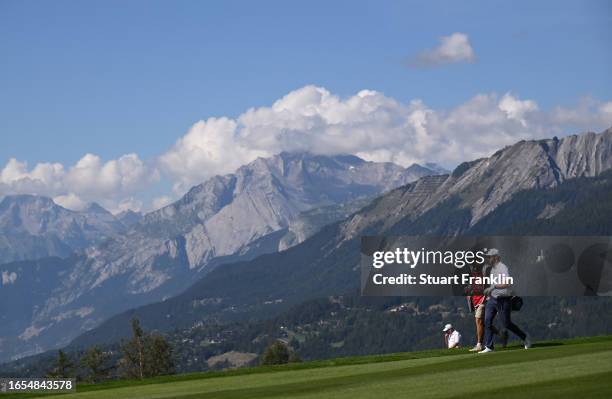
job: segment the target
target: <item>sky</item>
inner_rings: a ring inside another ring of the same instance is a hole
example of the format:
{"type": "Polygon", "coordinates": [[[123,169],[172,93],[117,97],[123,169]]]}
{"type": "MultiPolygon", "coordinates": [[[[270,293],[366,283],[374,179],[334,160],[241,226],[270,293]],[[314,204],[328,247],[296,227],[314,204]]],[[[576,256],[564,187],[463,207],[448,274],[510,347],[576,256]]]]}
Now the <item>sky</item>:
{"type": "Polygon", "coordinates": [[[394,162],[407,166],[414,162],[436,162],[450,169],[461,162],[483,156],[519,140],[602,130],[612,125],[612,3],[608,1],[467,1],[320,1],[298,2],[274,1],[57,1],[51,2],[0,0],[0,195],[32,193],[50,196],[68,208],[77,209],[94,200],[115,212],[125,209],[151,210],[180,197],[189,187],[217,174],[228,173],[260,156],[295,150],[319,153],[353,153],[369,160],[394,162]]]}

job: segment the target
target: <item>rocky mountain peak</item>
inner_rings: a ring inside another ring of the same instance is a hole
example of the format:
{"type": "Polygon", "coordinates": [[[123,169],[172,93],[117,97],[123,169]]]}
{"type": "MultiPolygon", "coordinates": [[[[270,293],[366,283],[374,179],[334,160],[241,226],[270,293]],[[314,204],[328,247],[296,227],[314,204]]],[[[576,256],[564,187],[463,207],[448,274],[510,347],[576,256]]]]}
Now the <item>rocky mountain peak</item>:
{"type": "Polygon", "coordinates": [[[118,220],[127,227],[131,226],[137,223],[141,220],[143,216],[141,212],[137,212],[130,209],[123,211],[115,215],[115,218],[118,220]]]}
{"type": "Polygon", "coordinates": [[[490,157],[467,164],[460,165],[451,175],[441,188],[446,197],[460,193],[470,206],[475,222],[507,200],[517,191],[535,188],[544,188],[553,187],[568,179],[585,176],[594,176],[612,167],[612,132],[609,128],[607,131],[597,134],[591,132],[568,136],[561,139],[553,139],[522,141],[498,151],[490,157]]]}
{"type": "Polygon", "coordinates": [[[0,209],[4,209],[9,207],[30,206],[42,209],[47,209],[55,207],[59,207],[59,205],[55,204],[51,198],[46,197],[37,195],[27,194],[18,194],[14,195],[8,195],[4,197],[0,203],[0,209]]]}
{"type": "Polygon", "coordinates": [[[84,213],[97,214],[108,215],[112,215],[110,212],[97,203],[95,202],[91,202],[81,211],[84,213]]]}
{"type": "Polygon", "coordinates": [[[532,189],[555,187],[566,180],[584,176],[595,176],[606,170],[612,169],[612,128],[598,134],[590,132],[554,139],[522,141],[502,149],[489,157],[463,163],[458,166],[448,175],[424,177],[406,186],[399,188],[380,198],[373,206],[354,216],[343,224],[344,240],[349,240],[376,223],[390,227],[402,220],[408,222],[443,204],[452,202],[452,207],[466,211],[469,215],[464,228],[472,226],[520,191],[532,189]]]}
{"type": "Polygon", "coordinates": [[[125,226],[106,210],[99,205],[95,204],[80,212],[69,210],[55,203],[51,198],[35,195],[8,195],[0,203],[0,258],[5,262],[24,259],[35,259],[47,256],[67,256],[76,250],[80,250],[92,244],[125,230],[125,226]]]}

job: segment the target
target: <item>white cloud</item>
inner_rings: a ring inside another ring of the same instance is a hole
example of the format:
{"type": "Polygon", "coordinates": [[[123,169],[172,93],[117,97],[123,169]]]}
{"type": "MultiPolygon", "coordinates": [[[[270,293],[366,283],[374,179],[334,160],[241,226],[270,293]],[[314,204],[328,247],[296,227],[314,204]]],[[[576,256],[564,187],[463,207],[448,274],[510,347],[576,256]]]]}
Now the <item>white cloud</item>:
{"type": "MultiPolygon", "coordinates": [[[[148,165],[135,154],[124,155],[117,159],[103,162],[98,155],[86,154],[73,166],[67,169],[59,163],[38,163],[30,170],[26,162],[21,162],[14,158],[10,159],[0,172],[0,195],[29,193],[53,197],[58,204],[74,210],[81,210],[88,202],[95,201],[100,202],[111,208],[121,209],[120,205],[126,203],[126,196],[138,192],[159,179],[159,174],[157,170],[148,165]]],[[[131,201],[131,206],[137,206],[137,202],[131,201]]]]}
{"type": "Polygon", "coordinates": [[[114,208],[112,205],[107,208],[111,211],[111,213],[115,214],[129,210],[137,212],[141,211],[143,208],[143,201],[132,197],[122,199],[114,208]]]}
{"type": "Polygon", "coordinates": [[[524,127],[527,124],[524,116],[528,113],[533,112],[538,110],[538,107],[535,101],[530,100],[526,100],[522,101],[512,96],[511,94],[507,93],[502,98],[499,102],[499,108],[507,114],[508,118],[516,120],[520,122],[524,127]]]}
{"type": "Polygon", "coordinates": [[[476,60],[475,53],[470,43],[468,35],[464,33],[457,32],[448,36],[444,36],[439,39],[440,44],[434,48],[425,50],[410,59],[408,63],[411,67],[430,67],[456,63],[470,63],[476,60]]]}
{"type": "Polygon", "coordinates": [[[198,183],[215,174],[231,172],[243,164],[245,159],[251,160],[261,155],[268,155],[268,153],[249,149],[248,144],[236,136],[237,130],[237,121],[225,117],[219,118],[212,117],[205,121],[200,121],[194,124],[185,136],[181,137],[170,150],[160,157],[160,162],[168,173],[176,180],[174,187],[175,192],[182,193],[195,183],[198,183]]]}
{"type": "Polygon", "coordinates": [[[152,200],[152,209],[156,210],[157,209],[163,208],[164,206],[168,205],[173,202],[173,198],[169,196],[159,196],[161,197],[157,197],[152,200]]]}
{"type": "Polygon", "coordinates": [[[520,140],[546,137],[608,127],[612,124],[612,106],[608,103],[599,103],[568,109],[556,109],[551,112],[541,111],[534,100],[522,99],[510,93],[500,96],[493,94],[479,94],[451,110],[435,110],[417,99],[405,105],[376,91],[363,90],[350,97],[343,99],[320,87],[307,86],[291,92],[268,107],[252,108],[235,118],[213,118],[198,122],[166,153],[160,159],[162,168],[176,181],[175,189],[177,194],[213,175],[231,172],[238,166],[250,162],[258,156],[267,156],[283,151],[302,150],[323,154],[352,153],[369,160],[395,162],[406,166],[414,162],[436,162],[449,167],[463,161],[489,155],[500,148],[520,140]],[[575,122],[568,131],[563,115],[575,122]]]}
{"type": "Polygon", "coordinates": [[[608,126],[612,125],[612,101],[602,102],[590,97],[585,97],[580,99],[576,107],[559,106],[555,107],[550,114],[550,123],[556,125],[562,125],[579,128],[586,126],[608,126]]]}
{"type": "Polygon", "coordinates": [[[307,151],[320,154],[354,154],[372,161],[390,161],[406,166],[414,162],[435,162],[450,168],[463,161],[490,155],[498,149],[521,140],[564,135],[588,130],[598,131],[612,126],[612,102],[604,102],[589,98],[582,99],[575,105],[542,110],[534,100],[521,98],[515,94],[478,94],[452,109],[435,109],[418,100],[403,103],[376,91],[364,90],[343,99],[322,87],[306,86],[289,93],[268,106],[249,109],[235,118],[213,117],[197,122],[170,148],[156,159],[157,168],[145,162],[135,154],[125,155],[117,159],[104,162],[96,155],[86,154],[71,168],[55,163],[39,163],[31,169],[23,162],[11,158],[0,172],[0,195],[19,192],[49,195],[67,207],[78,207],[95,200],[112,211],[142,208],[142,199],[156,209],[168,204],[191,187],[214,175],[228,173],[260,156],[269,156],[284,151],[307,151]],[[143,192],[159,179],[158,166],[173,185],[173,196],[163,195],[151,200],[143,192]]]}
{"type": "Polygon", "coordinates": [[[53,198],[53,201],[57,204],[65,208],[76,211],[80,211],[84,209],[88,204],[88,203],[80,198],[80,197],[73,193],[67,193],[69,194],[60,195],[53,198]]]}
{"type": "Polygon", "coordinates": [[[61,189],[61,177],[65,174],[63,165],[56,163],[39,163],[29,172],[26,162],[21,162],[14,158],[11,158],[0,172],[0,185],[10,186],[15,192],[22,192],[52,191],[61,189]]]}
{"type": "Polygon", "coordinates": [[[130,154],[124,155],[116,160],[111,160],[105,163],[98,156],[91,154],[85,154],[68,172],[65,177],[65,181],[68,186],[79,186],[79,192],[88,197],[106,196],[110,194],[119,193],[126,193],[139,190],[152,181],[157,180],[156,171],[149,169],[141,159],[135,154],[130,154]]]}

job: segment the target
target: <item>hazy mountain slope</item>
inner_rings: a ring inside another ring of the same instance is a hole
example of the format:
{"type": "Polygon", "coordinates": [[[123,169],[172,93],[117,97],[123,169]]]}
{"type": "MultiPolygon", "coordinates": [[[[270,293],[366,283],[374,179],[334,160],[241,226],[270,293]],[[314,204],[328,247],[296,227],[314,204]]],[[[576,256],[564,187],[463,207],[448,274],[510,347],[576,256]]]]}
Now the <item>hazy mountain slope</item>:
{"type": "Polygon", "coordinates": [[[31,195],[11,195],[3,198],[0,204],[0,264],[15,260],[34,259],[50,256],[68,256],[73,252],[103,240],[115,234],[126,231],[126,224],[116,218],[106,210],[97,204],[90,204],[84,211],[77,212],[66,209],[56,204],[50,198],[31,195]]]}
{"type": "MultiPolygon", "coordinates": [[[[24,318],[30,318],[34,309],[50,297],[54,288],[61,285],[63,279],[67,278],[74,263],[74,259],[68,258],[47,257],[36,261],[18,261],[6,264],[0,265],[1,282],[0,287],[0,325],[2,329],[2,337],[0,337],[0,352],[11,352],[14,342],[27,341],[41,332],[36,327],[24,328],[24,318]],[[15,298],[21,298],[17,302],[15,298]]],[[[67,313],[58,317],[75,317],[79,318],[88,314],[90,308],[85,307],[73,309],[72,313],[67,313]]],[[[40,352],[44,347],[34,343],[20,349],[26,354],[34,354],[40,352]]]]}
{"type": "Polygon", "coordinates": [[[119,213],[114,216],[123,224],[127,227],[129,227],[137,223],[142,219],[143,215],[141,212],[136,212],[131,210],[127,210],[119,213]]]}
{"type": "MultiPolygon", "coordinates": [[[[160,303],[148,305],[116,316],[82,337],[86,342],[118,337],[127,332],[130,317],[137,315],[146,327],[164,330],[188,326],[201,321],[228,321],[267,317],[307,299],[347,292],[358,286],[359,236],[371,234],[455,234],[473,231],[493,233],[507,229],[519,221],[525,222],[561,201],[568,207],[564,217],[569,217],[583,206],[573,200],[574,178],[596,176],[612,167],[612,129],[598,135],[588,133],[561,139],[521,142],[498,152],[491,157],[460,165],[451,175],[424,177],[414,183],[395,189],[345,220],[327,227],[299,245],[279,253],[261,256],[251,261],[227,265],[210,273],[180,295],[160,303]],[[524,212],[508,217],[503,207],[504,202],[524,212]],[[529,206],[539,195],[551,196],[534,207],[529,206]],[[515,195],[526,195],[519,205],[511,202],[515,195]],[[553,190],[567,181],[566,190],[553,190]],[[487,225],[487,216],[498,222],[487,225]],[[494,213],[499,208],[499,217],[494,213]]],[[[606,184],[605,188],[610,192],[611,178],[607,173],[600,182],[596,179],[587,184],[606,184]]],[[[595,226],[583,226],[587,231],[595,226]]]]}
{"type": "Polygon", "coordinates": [[[374,198],[370,197],[364,198],[345,203],[317,208],[301,213],[296,220],[292,221],[279,241],[279,249],[284,250],[303,241],[322,229],[322,227],[337,221],[345,219],[354,213],[368,205],[374,198]]]}
{"type": "MultiPolygon", "coordinates": [[[[97,245],[88,248],[83,255],[73,257],[69,273],[56,285],[49,288],[50,295],[32,306],[18,322],[22,329],[37,332],[17,339],[15,334],[0,326],[0,338],[5,340],[4,352],[0,347],[0,358],[30,351],[30,347],[45,348],[65,344],[76,335],[118,312],[176,294],[189,286],[200,271],[227,261],[245,259],[297,244],[324,224],[346,216],[337,206],[365,199],[433,172],[416,164],[406,169],[393,164],[368,162],[353,156],[320,156],[303,153],[293,154],[283,153],[275,157],[257,160],[238,169],[234,174],[213,177],[204,183],[194,187],[179,201],[146,215],[123,234],[115,236],[97,245]],[[307,212],[318,207],[325,207],[318,220],[308,216],[307,212]],[[90,310],[82,317],[74,312],[84,308],[90,310]]],[[[12,292],[11,303],[27,302],[28,289],[12,292]]]]}
{"type": "MultiPolygon", "coordinates": [[[[76,272],[83,283],[77,289],[86,291],[109,279],[123,274],[129,281],[127,291],[134,294],[142,294],[163,288],[164,283],[172,285],[179,275],[188,276],[202,269],[215,258],[239,255],[249,258],[262,252],[250,253],[252,243],[270,234],[286,228],[299,219],[301,213],[319,207],[343,203],[378,194],[432,172],[428,169],[417,166],[405,169],[393,164],[366,162],[354,156],[325,157],[301,153],[293,154],[284,153],[268,159],[259,159],[227,176],[217,176],[202,184],[193,188],[179,201],[159,210],[148,214],[126,234],[90,250],[87,261],[76,272]]],[[[171,287],[166,294],[175,292],[171,287]]]]}

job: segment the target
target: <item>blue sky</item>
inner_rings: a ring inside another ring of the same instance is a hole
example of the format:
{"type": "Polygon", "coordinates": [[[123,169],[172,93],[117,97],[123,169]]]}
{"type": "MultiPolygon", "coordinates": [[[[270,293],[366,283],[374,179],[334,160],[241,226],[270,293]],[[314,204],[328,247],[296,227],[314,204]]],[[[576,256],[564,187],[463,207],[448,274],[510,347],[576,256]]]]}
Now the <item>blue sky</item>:
{"type": "MultiPolygon", "coordinates": [[[[542,112],[558,106],[572,107],[585,98],[606,102],[610,100],[612,57],[612,3],[605,1],[472,2],[434,1],[370,2],[202,1],[110,1],[98,2],[64,1],[44,2],[1,0],[0,5],[0,149],[0,168],[13,157],[32,168],[37,162],[58,162],[68,169],[89,152],[106,161],[134,152],[145,162],[156,162],[196,121],[221,116],[236,118],[251,107],[266,107],[292,91],[313,84],[344,100],[364,89],[374,90],[405,105],[417,98],[434,110],[452,110],[479,94],[511,94],[517,98],[533,100],[542,112]],[[457,32],[467,35],[476,59],[434,67],[415,68],[408,65],[411,58],[438,45],[441,37],[457,32]]],[[[173,180],[172,175],[161,169],[161,180],[173,180]]]]}

